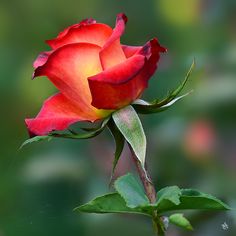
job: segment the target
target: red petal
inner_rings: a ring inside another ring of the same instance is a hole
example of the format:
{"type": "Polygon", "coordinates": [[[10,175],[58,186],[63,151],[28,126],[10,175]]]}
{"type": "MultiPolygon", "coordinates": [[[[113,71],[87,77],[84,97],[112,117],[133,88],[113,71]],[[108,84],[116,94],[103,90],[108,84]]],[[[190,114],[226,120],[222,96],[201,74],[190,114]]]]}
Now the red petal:
{"type": "Polygon", "coordinates": [[[95,108],[91,106],[91,100],[92,100],[87,78],[98,73],[102,72],[99,56],[100,47],[96,45],[85,43],[79,43],[75,44],[69,44],[62,47],[54,51],[49,57],[46,63],[42,66],[37,68],[35,71],[34,77],[43,75],[48,77],[61,92],[64,95],[69,99],[73,101],[83,108],[87,113],[94,112],[95,108]]]}
{"type": "Polygon", "coordinates": [[[132,56],[139,51],[142,47],[143,46],[134,46],[122,45],[122,48],[127,59],[128,58],[132,56]]]}
{"type": "Polygon", "coordinates": [[[45,135],[54,130],[63,130],[67,128],[72,124],[79,121],[94,121],[100,118],[95,112],[93,116],[89,116],[85,113],[84,113],[82,108],[73,103],[60,93],[59,93],[47,99],[44,103],[41,110],[36,118],[30,119],[25,120],[27,127],[31,136],[40,135],[45,135]]]}
{"type": "Polygon", "coordinates": [[[89,84],[92,95],[92,105],[100,109],[117,109],[131,103],[141,95],[143,91],[147,86],[148,81],[155,71],[157,67],[157,63],[159,59],[160,55],[159,54],[165,50],[164,48],[159,45],[157,39],[153,39],[145,45],[133,56],[128,59],[124,62],[120,64],[89,78],[89,84]]]}
{"type": "Polygon", "coordinates": [[[68,27],[58,34],[57,39],[64,37],[69,31],[70,29],[74,28],[78,28],[82,25],[84,25],[95,24],[96,22],[97,21],[91,18],[87,19],[85,19],[80,22],[81,23],[74,24],[68,27]]]}
{"type": "Polygon", "coordinates": [[[118,14],[116,21],[116,25],[110,38],[107,40],[100,53],[100,57],[103,69],[105,70],[106,69],[122,62],[126,59],[126,58],[120,44],[120,38],[122,34],[123,34],[125,29],[125,25],[128,19],[127,18],[124,14],[118,14]]]}
{"type": "Polygon", "coordinates": [[[47,60],[49,55],[50,55],[51,52],[45,51],[47,52],[44,52],[40,53],[36,59],[33,64],[33,66],[35,69],[40,66],[41,66],[46,63],[47,60]]]}
{"type": "Polygon", "coordinates": [[[72,43],[88,43],[95,44],[102,47],[106,41],[110,36],[112,33],[112,29],[108,26],[104,24],[94,23],[96,21],[84,21],[84,22],[71,26],[60,33],[58,37],[54,39],[45,41],[53,48],[51,49],[56,49],[64,45],[72,43]]]}

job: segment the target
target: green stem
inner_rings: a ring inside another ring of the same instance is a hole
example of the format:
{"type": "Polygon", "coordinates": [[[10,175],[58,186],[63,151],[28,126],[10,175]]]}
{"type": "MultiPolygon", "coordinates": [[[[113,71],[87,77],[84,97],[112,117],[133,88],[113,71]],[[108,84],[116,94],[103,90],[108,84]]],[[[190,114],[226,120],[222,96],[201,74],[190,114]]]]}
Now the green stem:
{"type": "MultiPolygon", "coordinates": [[[[143,186],[146,194],[151,204],[154,204],[156,201],[157,200],[156,191],[149,174],[147,171],[148,170],[144,171],[143,167],[142,167],[140,162],[133,151],[131,146],[129,146],[132,156],[134,162],[141,181],[142,181],[143,186]]],[[[153,211],[152,222],[153,220],[153,227],[156,235],[162,236],[166,234],[165,233],[164,225],[161,218],[158,215],[156,211],[153,211]]]]}

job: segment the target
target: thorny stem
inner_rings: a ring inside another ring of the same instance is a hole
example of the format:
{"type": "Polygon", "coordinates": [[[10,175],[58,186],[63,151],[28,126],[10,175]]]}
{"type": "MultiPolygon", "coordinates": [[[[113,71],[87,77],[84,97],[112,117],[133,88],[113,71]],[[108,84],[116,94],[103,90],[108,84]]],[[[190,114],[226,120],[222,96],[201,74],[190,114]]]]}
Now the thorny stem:
{"type": "MultiPolygon", "coordinates": [[[[131,147],[132,146],[129,146],[132,156],[134,162],[141,181],[142,181],[143,186],[146,194],[151,204],[154,204],[156,201],[157,200],[156,191],[149,174],[146,169],[146,174],[140,162],[133,151],[131,147]]],[[[156,211],[153,211],[152,219],[153,223],[153,225],[156,235],[162,236],[160,235],[165,235],[165,232],[164,225],[161,218],[158,215],[156,211]]]]}

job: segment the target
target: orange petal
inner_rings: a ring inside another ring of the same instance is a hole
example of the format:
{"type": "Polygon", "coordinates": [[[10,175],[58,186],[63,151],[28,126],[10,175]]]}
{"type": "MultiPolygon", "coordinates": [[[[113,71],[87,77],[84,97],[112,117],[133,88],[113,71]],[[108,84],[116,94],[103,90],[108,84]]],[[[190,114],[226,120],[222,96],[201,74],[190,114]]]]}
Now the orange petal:
{"type": "Polygon", "coordinates": [[[47,99],[44,103],[39,113],[36,118],[30,119],[25,120],[27,127],[31,136],[40,135],[44,135],[54,130],[63,130],[67,128],[72,124],[79,121],[94,121],[100,118],[96,113],[88,115],[83,111],[83,107],[77,106],[79,105],[73,103],[60,93],[59,93],[47,99]]]}
{"type": "Polygon", "coordinates": [[[56,50],[49,56],[47,61],[44,65],[39,67],[35,70],[34,77],[39,76],[47,76],[53,83],[61,92],[67,98],[80,106],[83,106],[84,111],[88,114],[93,113],[97,110],[90,104],[92,100],[87,78],[90,76],[95,75],[102,71],[99,55],[100,47],[96,45],[85,43],[77,43],[75,44],[69,44],[62,47],[56,50]]]}

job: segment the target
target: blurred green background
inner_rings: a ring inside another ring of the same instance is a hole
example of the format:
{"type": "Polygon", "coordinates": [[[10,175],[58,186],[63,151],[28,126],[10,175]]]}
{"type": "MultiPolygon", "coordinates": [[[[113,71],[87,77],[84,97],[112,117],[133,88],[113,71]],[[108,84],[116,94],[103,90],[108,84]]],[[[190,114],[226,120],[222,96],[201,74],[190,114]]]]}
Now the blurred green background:
{"type": "MultiPolygon", "coordinates": [[[[110,134],[106,132],[92,140],[82,141],[58,140],[30,145],[18,152],[18,147],[28,137],[24,122],[24,117],[34,117],[38,112],[43,101],[57,91],[45,77],[31,81],[32,63],[39,52],[47,50],[48,46],[44,44],[44,40],[55,37],[62,29],[85,18],[92,17],[98,21],[114,26],[116,14],[120,12],[126,13],[129,19],[125,34],[121,39],[122,43],[130,45],[141,45],[154,36],[158,37],[160,43],[168,48],[168,53],[162,56],[159,69],[150,82],[149,88],[143,96],[148,100],[164,96],[168,90],[175,88],[183,78],[194,56],[196,58],[197,66],[186,90],[194,89],[194,93],[178,103],[168,111],[157,115],[141,116],[148,141],[147,157],[150,170],[157,188],[169,185],[178,185],[185,188],[193,187],[220,197],[232,206],[236,206],[236,95],[236,0],[141,0],[137,1],[129,0],[110,1],[100,0],[49,0],[0,0],[0,72],[1,120],[0,195],[0,236],[56,236],[127,235],[152,235],[152,229],[149,220],[140,216],[102,215],[89,215],[72,212],[73,208],[100,194],[107,193],[114,147],[110,134]]],[[[186,212],[195,228],[195,232],[186,232],[171,226],[167,236],[191,235],[198,236],[236,235],[236,212],[232,211],[227,213],[186,212]],[[222,225],[225,221],[229,230],[223,230],[222,225]]],[[[133,170],[129,152],[125,148],[117,170],[117,176],[133,170]]]]}

